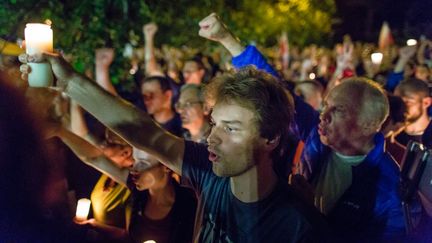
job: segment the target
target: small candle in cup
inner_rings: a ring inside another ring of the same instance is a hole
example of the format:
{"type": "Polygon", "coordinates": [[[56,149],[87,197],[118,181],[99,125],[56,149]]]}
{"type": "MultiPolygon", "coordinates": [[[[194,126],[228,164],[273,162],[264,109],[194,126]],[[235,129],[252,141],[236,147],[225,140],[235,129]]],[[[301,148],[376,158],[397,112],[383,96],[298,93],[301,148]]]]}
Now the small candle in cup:
{"type": "Polygon", "coordinates": [[[50,25],[43,24],[39,23],[27,23],[25,29],[26,51],[27,54],[32,55],[43,52],[43,51],[52,52],[53,50],[53,33],[50,25]]]}
{"type": "MultiPolygon", "coordinates": [[[[25,33],[26,53],[32,55],[44,52],[53,52],[53,32],[50,25],[38,23],[26,23],[25,33]]],[[[51,86],[53,82],[53,75],[51,70],[51,66],[47,63],[29,63],[31,70],[28,77],[29,85],[33,87],[44,87],[51,86]]]]}
{"type": "Polygon", "coordinates": [[[89,212],[91,202],[90,200],[86,198],[81,198],[83,199],[78,200],[76,214],[76,220],[81,221],[87,220],[87,219],[89,212]]]}

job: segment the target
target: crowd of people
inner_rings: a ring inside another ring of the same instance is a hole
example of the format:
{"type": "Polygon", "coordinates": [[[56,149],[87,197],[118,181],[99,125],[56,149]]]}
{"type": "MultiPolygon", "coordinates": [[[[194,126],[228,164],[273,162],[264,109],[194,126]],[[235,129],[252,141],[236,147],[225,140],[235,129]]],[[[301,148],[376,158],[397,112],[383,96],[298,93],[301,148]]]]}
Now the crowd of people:
{"type": "Polygon", "coordinates": [[[56,88],[14,88],[8,83],[15,78],[0,76],[0,117],[1,191],[5,198],[1,203],[0,237],[8,242],[187,242],[432,242],[431,202],[415,197],[409,211],[416,230],[407,233],[400,192],[400,169],[409,140],[432,146],[431,95],[432,42],[422,38],[418,45],[401,47],[388,46],[381,50],[385,58],[378,64],[370,60],[374,45],[353,43],[348,36],[332,50],[314,46],[307,47],[301,52],[294,48],[284,54],[286,58],[260,51],[256,46],[243,44],[214,12],[199,22],[199,35],[224,47],[232,58],[230,65],[217,62],[216,58],[200,54],[179,60],[172,50],[161,56],[153,41],[159,27],[153,23],[142,26],[145,41],[143,71],[137,90],[141,94],[143,107],[121,98],[111,81],[109,69],[115,57],[114,50],[107,48],[95,50],[95,77],[88,77],[75,71],[59,53],[20,54],[22,80],[32,73],[28,63],[45,61],[50,63],[56,80],[56,88]],[[70,192],[81,195],[80,188],[74,186],[73,180],[83,181],[92,203],[92,217],[86,220],[73,219],[69,209],[76,199],[70,192]],[[77,159],[61,163],[58,154],[62,147],[72,152],[77,159]],[[71,175],[65,163],[88,166],[78,174],[71,175]],[[56,149],[46,147],[54,141],[56,149]],[[92,176],[90,171],[103,173],[92,176]]]}

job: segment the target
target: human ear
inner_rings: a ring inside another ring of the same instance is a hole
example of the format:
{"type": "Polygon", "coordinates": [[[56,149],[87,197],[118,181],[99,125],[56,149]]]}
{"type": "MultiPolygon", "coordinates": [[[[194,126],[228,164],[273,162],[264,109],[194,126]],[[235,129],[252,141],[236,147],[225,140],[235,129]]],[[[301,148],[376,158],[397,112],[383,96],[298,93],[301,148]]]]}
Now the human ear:
{"type": "Polygon", "coordinates": [[[426,108],[431,106],[432,102],[432,97],[428,96],[430,97],[427,97],[423,98],[423,104],[425,108],[426,106],[426,108]]]}
{"type": "Polygon", "coordinates": [[[280,139],[280,135],[276,136],[272,139],[266,139],[266,146],[269,150],[273,150],[279,145],[280,139]]]}

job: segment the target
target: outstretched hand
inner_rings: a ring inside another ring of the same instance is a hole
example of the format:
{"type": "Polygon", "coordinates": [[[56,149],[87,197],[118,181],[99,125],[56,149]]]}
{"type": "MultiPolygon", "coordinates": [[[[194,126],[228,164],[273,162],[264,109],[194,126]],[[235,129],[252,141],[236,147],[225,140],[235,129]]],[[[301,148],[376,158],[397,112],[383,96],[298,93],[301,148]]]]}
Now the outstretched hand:
{"type": "Polygon", "coordinates": [[[199,35],[205,38],[215,41],[220,41],[222,40],[231,34],[227,27],[219,17],[217,14],[213,13],[208,16],[199,22],[200,29],[199,31],[199,35]]]}
{"type": "Polygon", "coordinates": [[[24,64],[20,65],[21,76],[24,80],[28,80],[28,75],[31,71],[30,67],[27,63],[35,62],[36,63],[44,62],[48,61],[51,65],[52,70],[54,74],[57,79],[57,86],[62,88],[66,85],[68,81],[75,77],[77,75],[79,75],[72,67],[62,56],[57,53],[43,52],[45,53],[35,54],[36,55],[21,54],[19,57],[19,61],[24,64]]]}
{"type": "Polygon", "coordinates": [[[344,42],[342,46],[342,48],[338,48],[337,51],[337,55],[336,59],[337,63],[337,67],[341,69],[352,68],[352,63],[354,50],[354,46],[352,43],[348,42],[344,42]]]}

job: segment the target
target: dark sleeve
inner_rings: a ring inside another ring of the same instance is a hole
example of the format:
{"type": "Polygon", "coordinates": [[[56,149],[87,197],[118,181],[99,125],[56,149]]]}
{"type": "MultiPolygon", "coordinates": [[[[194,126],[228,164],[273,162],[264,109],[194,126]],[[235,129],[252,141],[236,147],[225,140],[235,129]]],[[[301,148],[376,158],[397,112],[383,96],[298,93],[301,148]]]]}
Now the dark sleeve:
{"type": "Polygon", "coordinates": [[[429,123],[428,127],[427,127],[422,136],[422,142],[426,147],[431,148],[432,148],[432,119],[429,123]]]}
{"type": "Polygon", "coordinates": [[[171,242],[181,243],[183,242],[188,243],[192,242],[194,225],[195,220],[195,216],[197,204],[196,199],[192,191],[188,188],[180,187],[176,182],[175,187],[176,192],[175,213],[175,220],[176,224],[173,227],[173,241],[171,242]]]}
{"type": "Polygon", "coordinates": [[[211,178],[215,176],[212,170],[211,162],[208,160],[208,156],[207,145],[197,143],[190,141],[185,141],[185,148],[183,161],[182,170],[181,184],[191,188],[197,193],[200,194],[205,182],[211,178]]]}

